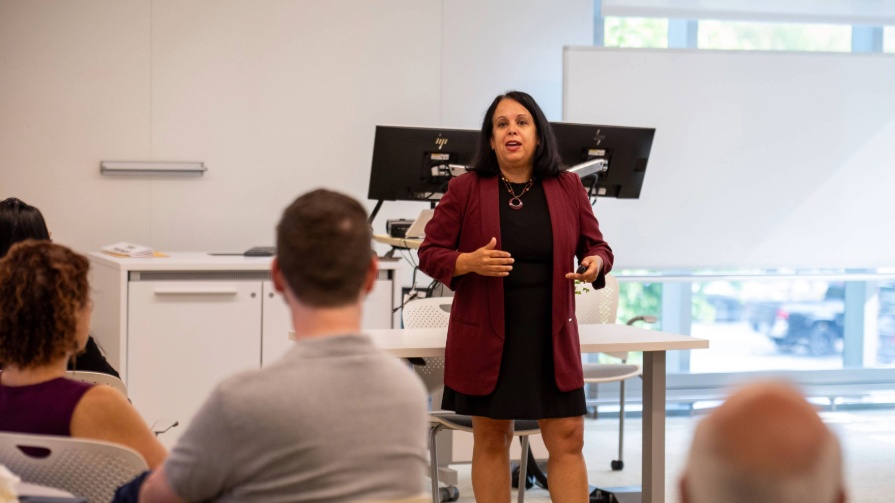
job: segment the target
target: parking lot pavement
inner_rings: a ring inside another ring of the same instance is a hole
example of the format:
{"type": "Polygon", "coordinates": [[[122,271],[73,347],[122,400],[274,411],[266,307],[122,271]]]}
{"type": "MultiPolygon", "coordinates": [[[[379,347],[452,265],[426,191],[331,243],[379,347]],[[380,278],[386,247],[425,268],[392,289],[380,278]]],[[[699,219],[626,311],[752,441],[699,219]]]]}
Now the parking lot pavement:
{"type": "Polygon", "coordinates": [[[691,329],[691,336],[710,340],[709,350],[691,350],[690,361],[690,370],[695,373],[712,372],[728,372],[770,370],[817,370],[842,368],[842,355],[814,356],[800,352],[789,354],[781,354],[767,336],[753,330],[747,322],[723,323],[698,323],[694,322],[691,329]]]}

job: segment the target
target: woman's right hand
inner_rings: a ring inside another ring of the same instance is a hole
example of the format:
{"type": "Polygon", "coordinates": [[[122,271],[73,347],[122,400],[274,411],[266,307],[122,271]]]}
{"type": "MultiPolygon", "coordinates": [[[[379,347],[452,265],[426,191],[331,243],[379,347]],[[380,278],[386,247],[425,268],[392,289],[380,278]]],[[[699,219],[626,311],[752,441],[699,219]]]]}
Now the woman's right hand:
{"type": "Polygon", "coordinates": [[[454,272],[454,276],[458,276],[472,272],[484,276],[489,276],[500,277],[507,276],[512,269],[512,264],[514,261],[509,252],[495,249],[496,245],[496,238],[492,237],[490,241],[484,246],[470,253],[461,253],[457,259],[454,272]]]}

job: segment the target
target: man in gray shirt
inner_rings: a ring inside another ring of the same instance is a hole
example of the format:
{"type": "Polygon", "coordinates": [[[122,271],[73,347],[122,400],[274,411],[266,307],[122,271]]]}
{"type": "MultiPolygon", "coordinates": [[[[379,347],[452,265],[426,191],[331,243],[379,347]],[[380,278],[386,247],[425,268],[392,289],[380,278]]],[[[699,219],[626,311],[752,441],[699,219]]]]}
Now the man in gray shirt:
{"type": "Polygon", "coordinates": [[[277,256],[272,265],[273,282],[291,308],[296,344],[282,359],[269,367],[237,375],[218,385],[160,469],[149,475],[140,492],[140,502],[216,501],[265,502],[333,502],[396,499],[422,494],[426,465],[426,431],[428,426],[425,391],[416,377],[398,360],[376,348],[368,337],[360,334],[361,304],[377,278],[377,260],[370,247],[371,237],[366,212],[356,200],[337,193],[319,190],[303,195],[287,208],[277,228],[277,256]]]}

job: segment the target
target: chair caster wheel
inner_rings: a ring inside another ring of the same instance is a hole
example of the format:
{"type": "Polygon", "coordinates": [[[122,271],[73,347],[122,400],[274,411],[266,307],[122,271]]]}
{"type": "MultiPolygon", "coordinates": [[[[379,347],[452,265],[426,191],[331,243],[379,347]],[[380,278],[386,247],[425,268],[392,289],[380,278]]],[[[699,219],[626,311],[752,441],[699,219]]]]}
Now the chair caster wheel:
{"type": "Polygon", "coordinates": [[[439,488],[439,494],[441,502],[453,502],[459,500],[459,491],[457,487],[453,486],[439,488]]]}
{"type": "Polygon", "coordinates": [[[611,463],[611,469],[614,471],[619,471],[623,469],[624,468],[624,464],[622,460],[613,460],[611,463]]]}

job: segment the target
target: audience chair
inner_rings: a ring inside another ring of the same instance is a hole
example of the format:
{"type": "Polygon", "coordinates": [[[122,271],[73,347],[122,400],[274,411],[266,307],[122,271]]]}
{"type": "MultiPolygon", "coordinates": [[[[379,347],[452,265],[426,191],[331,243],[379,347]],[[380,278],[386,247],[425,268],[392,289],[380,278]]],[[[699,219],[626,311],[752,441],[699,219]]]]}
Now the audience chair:
{"type": "MultiPolygon", "coordinates": [[[[99,385],[107,385],[119,391],[125,396],[127,396],[127,390],[125,384],[117,377],[104,373],[84,371],[67,371],[67,378],[83,382],[99,385]]],[[[154,422],[151,426],[151,430],[157,436],[179,425],[178,420],[165,419],[161,419],[154,422]]]]}
{"type": "MultiPolygon", "coordinates": [[[[450,487],[439,489],[436,438],[438,433],[444,429],[472,432],[472,418],[468,416],[434,410],[430,415],[429,449],[430,453],[430,474],[432,486],[432,502],[453,501],[459,496],[455,488],[450,487]]],[[[404,328],[447,328],[449,321],[449,311],[453,300],[450,296],[412,300],[403,307],[402,318],[404,328]]],[[[412,360],[414,370],[423,381],[430,394],[434,395],[432,409],[440,409],[440,398],[444,383],[444,357],[427,357],[412,360]]],[[[537,420],[515,420],[514,435],[519,436],[522,447],[520,459],[520,474],[527,474],[527,464],[529,460],[529,435],[539,433],[539,426],[537,420]]],[[[524,503],[525,476],[521,475],[518,490],[518,503],[524,503]]]]}
{"type": "MultiPolygon", "coordinates": [[[[583,363],[584,380],[586,384],[595,384],[613,382],[619,382],[620,391],[619,412],[619,448],[618,459],[611,462],[611,470],[622,470],[624,466],[623,460],[625,401],[625,380],[641,376],[642,370],[640,366],[627,363],[628,352],[606,353],[622,362],[617,364],[583,363]]],[[[576,317],[579,324],[596,324],[615,323],[618,306],[619,288],[617,279],[611,275],[607,274],[605,287],[596,291],[590,285],[580,285],[580,288],[589,290],[576,295],[576,317]]],[[[639,316],[628,320],[627,324],[631,325],[638,321],[656,322],[655,317],[647,316],[639,316]]]]}
{"type": "Polygon", "coordinates": [[[128,447],[112,443],[78,438],[10,433],[0,433],[0,462],[26,482],[65,490],[92,503],[97,502],[103,503],[111,501],[117,488],[149,468],[139,453],[128,447]]]}
{"type": "Polygon", "coordinates": [[[82,371],[76,371],[68,370],[66,377],[73,380],[100,385],[108,385],[122,393],[125,396],[127,396],[127,390],[125,385],[122,380],[112,375],[98,372],[82,371]]]}

